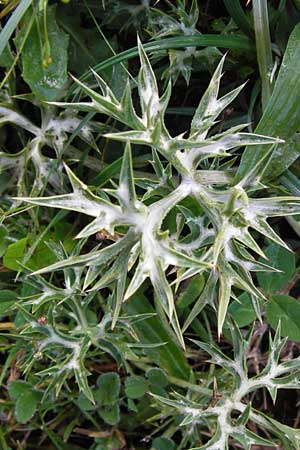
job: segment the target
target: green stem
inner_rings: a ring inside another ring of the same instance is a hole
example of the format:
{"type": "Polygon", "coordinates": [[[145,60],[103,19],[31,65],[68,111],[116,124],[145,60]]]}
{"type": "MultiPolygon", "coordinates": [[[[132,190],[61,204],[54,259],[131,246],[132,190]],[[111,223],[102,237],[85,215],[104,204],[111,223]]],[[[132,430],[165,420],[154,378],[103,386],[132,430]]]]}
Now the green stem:
{"type": "Polygon", "coordinates": [[[88,328],[88,323],[82,307],[80,303],[80,297],[76,296],[74,296],[74,302],[73,300],[74,309],[74,313],[76,314],[78,321],[80,324],[83,330],[87,330],[88,328]]]}
{"type": "Polygon", "coordinates": [[[253,8],[254,24],[256,43],[257,58],[262,86],[262,105],[264,111],[271,96],[272,91],[270,75],[272,70],[272,53],[269,29],[268,12],[267,0],[253,0],[253,8]]]}

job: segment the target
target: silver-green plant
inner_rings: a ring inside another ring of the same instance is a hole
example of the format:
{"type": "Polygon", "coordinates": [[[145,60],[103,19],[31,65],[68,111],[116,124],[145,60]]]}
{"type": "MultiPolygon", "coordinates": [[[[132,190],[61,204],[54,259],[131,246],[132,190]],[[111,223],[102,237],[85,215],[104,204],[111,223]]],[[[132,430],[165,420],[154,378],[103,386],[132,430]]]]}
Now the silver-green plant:
{"type": "Polygon", "coordinates": [[[212,438],[204,445],[191,450],[228,450],[230,442],[235,441],[242,445],[245,450],[250,450],[255,445],[274,448],[274,441],[260,436],[249,430],[246,426],[249,421],[253,422],[259,429],[280,438],[286,450],[299,449],[300,443],[300,431],[289,427],[269,417],[252,407],[248,396],[253,392],[263,388],[267,389],[275,404],[278,389],[299,389],[300,358],[279,362],[280,354],[287,340],[280,337],[280,323],[273,340],[270,335],[270,349],[265,367],[259,374],[249,378],[247,366],[247,351],[252,335],[252,331],[245,339],[235,323],[231,323],[230,328],[233,345],[234,354],[232,359],[226,355],[214,344],[205,343],[194,341],[194,343],[211,356],[211,363],[221,367],[228,374],[230,381],[209,400],[205,396],[195,401],[191,396],[185,397],[175,393],[171,398],[153,395],[158,402],[168,407],[163,414],[168,415],[173,414],[174,410],[182,416],[181,426],[191,431],[195,428],[202,428],[206,426],[210,429],[214,429],[212,438]]]}
{"type": "MultiPolygon", "coordinates": [[[[37,275],[23,280],[32,292],[26,297],[21,297],[17,305],[12,305],[11,309],[18,309],[24,317],[24,327],[20,334],[27,344],[24,348],[24,355],[22,359],[22,370],[27,374],[33,371],[42,382],[46,379],[50,380],[44,393],[44,399],[54,391],[56,396],[60,394],[63,384],[74,375],[79,389],[93,403],[94,399],[88,380],[89,372],[85,365],[92,345],[97,352],[106,354],[113,358],[120,367],[128,368],[127,361],[138,359],[134,349],[141,347],[132,325],[150,317],[154,314],[141,314],[137,316],[120,316],[115,330],[112,332],[111,298],[109,297],[104,309],[99,308],[99,317],[91,316],[91,304],[95,302],[96,292],[83,293],[83,274],[84,268],[66,267],[64,271],[63,287],[57,286],[54,281],[48,281],[37,275]],[[71,325],[67,327],[62,325],[62,318],[68,320],[71,325]],[[46,305],[47,315],[43,316],[46,305]],[[27,311],[30,306],[31,312],[27,311]],[[39,370],[40,365],[43,369],[39,370]]],[[[68,254],[63,246],[48,242],[49,250],[55,253],[58,260],[63,260],[68,254]]],[[[77,256],[85,241],[81,239],[70,253],[73,257],[77,256]]]]}
{"type": "MultiPolygon", "coordinates": [[[[41,125],[37,126],[17,109],[16,105],[8,95],[3,95],[3,100],[0,104],[0,127],[9,124],[24,132],[29,133],[29,138],[27,139],[23,149],[16,153],[0,152],[0,172],[7,170],[11,172],[13,184],[17,187],[18,195],[28,195],[28,191],[33,195],[39,194],[46,186],[49,183],[56,192],[62,192],[63,178],[62,176],[63,168],[61,161],[63,150],[68,140],[69,134],[76,133],[82,140],[90,145],[94,145],[93,134],[100,127],[91,121],[88,125],[82,125],[82,120],[78,115],[76,111],[67,111],[59,115],[57,113],[57,108],[54,108],[39,104],[34,106],[40,106],[41,121],[41,125]],[[45,146],[52,148],[55,153],[56,159],[44,155],[43,150],[45,146]],[[26,179],[31,172],[33,172],[33,181],[30,191],[27,187],[26,179]]],[[[75,147],[71,146],[71,150],[75,147]]]]}
{"type": "Polygon", "coordinates": [[[138,79],[141,115],[137,114],[133,105],[129,81],[121,100],[117,99],[106,83],[95,72],[102,94],[96,92],[77,80],[78,85],[91,98],[91,102],[77,103],[56,103],[62,107],[99,112],[114,118],[128,127],[129,131],[105,134],[106,138],[127,142],[118,186],[96,195],[66,167],[73,190],[70,194],[48,197],[25,198],[19,199],[33,204],[75,211],[94,217],[93,221],[78,234],[76,238],[85,238],[102,229],[113,235],[118,229],[123,231],[116,241],[102,249],[56,263],[37,272],[39,274],[74,266],[88,267],[85,280],[84,289],[99,289],[116,279],[115,302],[113,314],[113,325],[117,320],[122,302],[130,298],[146,278],[150,279],[160,303],[172,326],[182,347],[184,343],[175,308],[173,290],[166,274],[171,265],[176,268],[177,278],[175,285],[187,278],[203,271],[209,274],[205,289],[194,306],[183,328],[185,330],[206,304],[217,305],[218,313],[218,334],[221,334],[230,298],[234,296],[233,286],[251,294],[253,305],[259,318],[259,299],[263,299],[263,295],[255,286],[251,277],[251,271],[273,270],[269,265],[257,261],[248,250],[264,257],[263,252],[250,233],[250,227],[280,245],[286,246],[267,222],[267,217],[300,214],[300,198],[293,197],[252,198],[253,194],[264,188],[259,181],[267,164],[267,159],[274,145],[283,141],[277,138],[242,132],[245,123],[213,136],[208,135],[221,112],[237,97],[243,86],[237,88],[220,98],[218,94],[224,59],[220,61],[207,90],[203,96],[192,120],[189,136],[185,138],[185,133],[172,137],[165,126],[164,117],[171,93],[171,84],[160,98],[155,76],[143,47],[139,41],[141,68],[138,79]],[[138,197],[135,190],[130,143],[151,146],[153,153],[153,164],[157,177],[156,187],[167,187],[169,193],[157,201],[145,202],[151,193],[147,190],[146,195],[138,197]],[[270,150],[243,179],[236,184],[231,172],[221,168],[222,158],[231,156],[230,151],[244,145],[268,144],[270,150]],[[181,229],[184,224],[198,228],[198,233],[192,233],[189,239],[181,238],[180,231],[171,233],[163,227],[164,218],[176,207],[181,229]],[[181,201],[189,198],[198,208],[199,214],[192,219],[180,206],[181,201]],[[173,180],[173,185],[167,182],[164,169],[158,154],[166,160],[177,173],[173,180]],[[107,264],[112,264],[105,276],[97,279],[107,264]],[[126,280],[129,270],[134,274],[127,288],[126,280]]]}
{"type": "MultiPolygon", "coordinates": [[[[175,2],[167,2],[171,10],[167,13],[153,6],[150,11],[149,23],[148,27],[152,39],[158,39],[171,36],[194,36],[202,34],[197,30],[197,25],[199,17],[199,10],[197,2],[193,0],[189,9],[186,0],[178,0],[175,2]]],[[[201,56],[206,60],[205,56],[210,55],[212,60],[218,60],[221,53],[216,48],[198,49],[195,47],[191,47],[184,50],[169,49],[168,53],[170,62],[169,66],[163,74],[163,78],[170,78],[175,82],[180,74],[183,76],[188,85],[192,71],[192,67],[194,59],[201,60],[201,56]]]]}

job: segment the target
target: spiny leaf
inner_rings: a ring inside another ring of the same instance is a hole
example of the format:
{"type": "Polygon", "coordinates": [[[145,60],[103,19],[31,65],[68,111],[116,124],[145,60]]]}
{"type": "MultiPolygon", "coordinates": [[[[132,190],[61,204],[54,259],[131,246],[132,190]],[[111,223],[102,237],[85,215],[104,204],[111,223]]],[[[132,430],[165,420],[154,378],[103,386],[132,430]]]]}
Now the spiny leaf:
{"type": "Polygon", "coordinates": [[[130,243],[133,243],[135,239],[134,237],[134,233],[130,232],[124,236],[124,237],[113,244],[100,250],[93,252],[88,253],[85,255],[76,256],[72,256],[67,259],[60,261],[49,266],[41,269],[33,273],[32,275],[47,273],[48,272],[66,268],[67,267],[72,267],[89,266],[91,265],[98,266],[106,264],[123,250],[127,248],[130,243]]]}
{"type": "Polygon", "coordinates": [[[220,286],[219,290],[218,309],[218,337],[220,338],[222,331],[230,299],[233,280],[231,276],[226,274],[225,272],[221,271],[219,274],[220,286]]]}
{"type": "Polygon", "coordinates": [[[131,148],[129,143],[126,144],[121,169],[119,182],[119,186],[117,192],[121,202],[125,208],[131,207],[135,208],[136,196],[134,182],[134,178],[132,165],[132,161],[131,148]]]}
{"type": "Polygon", "coordinates": [[[158,89],[155,75],[145,51],[138,36],[138,47],[141,66],[138,81],[139,81],[138,86],[140,98],[140,102],[143,115],[143,119],[146,126],[153,126],[155,121],[157,117],[160,112],[160,107],[158,89]]]}
{"type": "MultiPolygon", "coordinates": [[[[194,116],[192,121],[191,128],[191,136],[198,135],[203,132],[203,123],[208,120],[209,122],[207,129],[209,128],[217,116],[216,111],[218,104],[217,100],[219,91],[220,82],[222,74],[222,71],[225,59],[225,54],[221,59],[212,77],[208,87],[201,99],[194,116]]],[[[201,136],[205,139],[205,134],[201,136]]]]}

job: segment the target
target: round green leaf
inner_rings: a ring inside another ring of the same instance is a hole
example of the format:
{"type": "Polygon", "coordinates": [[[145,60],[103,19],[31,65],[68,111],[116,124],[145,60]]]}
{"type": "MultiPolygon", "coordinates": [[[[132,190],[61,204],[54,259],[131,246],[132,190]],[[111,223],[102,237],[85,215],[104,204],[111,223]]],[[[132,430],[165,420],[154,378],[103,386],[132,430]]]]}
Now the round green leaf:
{"type": "Polygon", "coordinates": [[[36,410],[37,404],[39,400],[39,397],[36,392],[32,391],[33,390],[29,390],[17,398],[16,402],[15,407],[15,413],[17,421],[24,423],[28,422],[30,419],[34,414],[36,410]]]}
{"type": "Polygon", "coordinates": [[[165,373],[162,369],[156,368],[152,368],[147,371],[146,375],[151,385],[157,387],[165,387],[168,385],[168,381],[167,377],[165,373]]]}
{"type": "Polygon", "coordinates": [[[153,440],[151,450],[173,450],[175,449],[175,445],[174,441],[168,438],[164,437],[158,437],[153,440]]]}
{"type": "Polygon", "coordinates": [[[273,295],[267,305],[267,319],[272,328],[276,330],[279,320],[281,321],[281,334],[283,337],[287,337],[292,340],[300,340],[300,304],[292,297],[285,295],[273,295]]]}
{"type": "Polygon", "coordinates": [[[103,374],[99,377],[97,381],[98,389],[96,395],[98,401],[103,405],[109,405],[112,403],[114,403],[119,396],[120,390],[120,378],[118,374],[114,372],[110,372],[103,374]]]}
{"type": "Polygon", "coordinates": [[[145,395],[149,388],[147,381],[144,378],[140,376],[131,376],[126,379],[125,384],[125,392],[127,396],[128,397],[134,399],[142,397],[145,395]]]}
{"type": "Polygon", "coordinates": [[[29,383],[22,380],[15,380],[10,382],[8,386],[8,390],[9,394],[12,399],[16,399],[23,395],[32,389],[32,385],[29,383]]]}

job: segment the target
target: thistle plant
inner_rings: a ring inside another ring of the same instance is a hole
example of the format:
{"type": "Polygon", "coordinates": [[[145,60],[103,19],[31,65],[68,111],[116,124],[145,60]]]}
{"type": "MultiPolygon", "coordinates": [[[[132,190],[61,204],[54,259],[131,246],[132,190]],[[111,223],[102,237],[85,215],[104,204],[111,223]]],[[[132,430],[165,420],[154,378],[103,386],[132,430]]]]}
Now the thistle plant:
{"type": "MultiPolygon", "coordinates": [[[[10,124],[23,132],[28,132],[30,137],[26,141],[24,148],[20,151],[16,153],[0,152],[0,156],[1,172],[9,170],[12,176],[13,185],[17,187],[18,195],[26,195],[28,191],[26,180],[28,177],[28,172],[32,172],[32,164],[33,172],[31,182],[31,195],[40,193],[49,183],[56,192],[62,191],[63,181],[63,167],[61,162],[63,150],[70,134],[75,133],[86,143],[93,146],[94,145],[93,132],[102,128],[102,126],[91,121],[88,125],[82,125],[82,119],[73,111],[68,111],[60,115],[57,114],[56,108],[51,108],[40,105],[41,121],[41,127],[36,125],[19,111],[9,95],[5,95],[0,105],[0,122],[1,126],[10,124]],[[45,156],[42,151],[46,145],[55,151],[54,157],[45,156]]],[[[72,145],[70,150],[75,149],[72,145]]]]}
{"type": "MultiPolygon", "coordinates": [[[[93,314],[91,306],[97,301],[97,296],[95,291],[88,293],[83,292],[83,268],[64,268],[64,276],[63,287],[58,286],[54,281],[50,282],[37,275],[23,280],[30,292],[28,297],[21,296],[17,305],[11,305],[11,309],[17,308],[23,317],[23,328],[21,332],[22,337],[27,344],[23,349],[21,366],[25,374],[33,371],[42,384],[46,378],[51,380],[43,394],[44,400],[53,393],[58,396],[65,382],[75,375],[78,388],[90,401],[94,403],[94,397],[88,382],[89,372],[85,365],[89,359],[90,347],[95,347],[95,354],[104,353],[115,360],[119,367],[128,367],[127,361],[138,358],[134,350],[140,347],[137,336],[132,327],[134,323],[141,322],[154,314],[141,314],[137,317],[122,315],[119,319],[115,331],[111,331],[112,316],[111,311],[111,296],[106,300],[107,304],[100,308],[98,312],[98,317],[93,314]],[[70,325],[67,327],[62,324],[61,319],[68,320],[70,325]]],[[[62,260],[68,255],[64,247],[53,243],[49,243],[49,250],[55,253],[57,259],[62,260]]],[[[85,241],[79,241],[71,253],[71,257],[76,257],[85,241]]]]}
{"type": "Polygon", "coordinates": [[[117,279],[114,292],[113,327],[117,320],[122,302],[128,300],[148,277],[151,281],[160,305],[174,330],[180,345],[185,346],[175,307],[172,285],[177,288],[180,282],[198,273],[205,272],[207,276],[207,283],[184,325],[184,331],[206,304],[210,304],[218,310],[218,335],[221,335],[230,298],[235,296],[233,288],[242,289],[250,294],[257,316],[260,317],[259,300],[264,297],[252,281],[251,272],[275,270],[267,264],[257,261],[254,255],[264,256],[263,252],[251,234],[250,229],[257,231],[283,247],[284,243],[267,222],[268,217],[299,214],[300,202],[298,197],[256,197],[264,187],[259,181],[266,167],[267,160],[274,146],[282,142],[279,138],[263,136],[242,131],[246,125],[242,124],[210,137],[209,131],[216,123],[218,116],[239,95],[242,85],[219,99],[218,94],[224,58],[220,62],[192,120],[189,136],[185,138],[185,133],[172,137],[165,126],[164,117],[171,93],[171,84],[160,97],[154,73],[142,46],[139,41],[141,68],[138,79],[141,115],[137,114],[133,105],[129,81],[121,100],[117,99],[106,83],[95,72],[95,77],[103,93],[98,93],[76,80],[85,94],[91,98],[91,102],[75,103],[54,103],[58,106],[98,112],[112,117],[131,129],[127,131],[106,134],[106,138],[126,142],[119,184],[110,189],[105,189],[97,195],[76,177],[70,169],[66,168],[73,189],[73,193],[56,196],[18,199],[31,204],[59,208],[83,213],[94,218],[76,237],[82,239],[94,235],[101,229],[116,237],[113,242],[101,249],[58,262],[37,272],[41,274],[68,267],[88,267],[85,277],[84,290],[98,290],[117,279]],[[222,161],[233,156],[232,151],[242,146],[264,144],[269,148],[265,155],[246,176],[236,182],[231,170],[222,169],[222,161]],[[134,185],[144,185],[134,178],[132,166],[131,144],[151,146],[153,153],[153,165],[157,179],[155,183],[149,183],[145,194],[138,196],[134,185]],[[174,233],[163,225],[168,215],[175,210],[178,225],[174,233]],[[168,271],[171,267],[176,276],[172,283],[168,279],[168,271]],[[157,199],[157,187],[164,188],[164,196],[157,199]],[[181,233],[185,224],[191,230],[187,236],[181,233]],[[128,272],[132,274],[129,284],[125,286],[128,272]],[[164,168],[162,159],[168,162],[169,169],[164,168]],[[169,171],[176,171],[176,178],[171,176],[169,171]]]}
{"type": "MultiPolygon", "coordinates": [[[[168,3],[170,11],[166,13],[157,8],[151,8],[151,12],[148,26],[152,39],[157,39],[172,36],[195,36],[201,34],[197,29],[197,25],[199,17],[199,9],[196,1],[193,0],[189,10],[185,0],[180,0],[174,3],[168,3]]],[[[190,47],[182,51],[174,49],[168,51],[170,63],[168,68],[163,72],[163,77],[167,79],[171,78],[174,83],[181,73],[188,85],[192,71],[193,59],[201,60],[201,56],[204,57],[208,52],[213,59],[220,57],[218,49],[213,49],[197,50],[196,47],[190,47]]]]}
{"type": "Polygon", "coordinates": [[[252,332],[244,339],[235,323],[231,323],[230,328],[234,354],[233,360],[223,353],[216,345],[194,341],[194,343],[211,356],[211,363],[222,367],[223,372],[227,372],[229,379],[220,390],[218,389],[213,398],[202,397],[196,400],[190,395],[185,397],[175,393],[172,397],[152,396],[165,407],[164,416],[179,413],[182,419],[180,426],[186,429],[187,435],[192,433],[197,428],[209,427],[214,429],[211,439],[205,444],[200,447],[193,447],[193,450],[227,450],[232,442],[237,442],[246,450],[250,450],[255,445],[274,448],[274,441],[263,437],[249,430],[246,426],[249,421],[253,423],[261,430],[279,437],[285,449],[298,449],[300,444],[300,435],[299,430],[295,430],[269,417],[252,407],[249,396],[255,390],[266,388],[275,403],[278,389],[299,389],[299,376],[300,362],[299,358],[281,362],[279,360],[281,351],[287,340],[280,338],[280,324],[273,339],[270,336],[270,348],[268,358],[265,366],[261,373],[253,377],[248,377],[247,362],[247,350],[252,332]]]}

